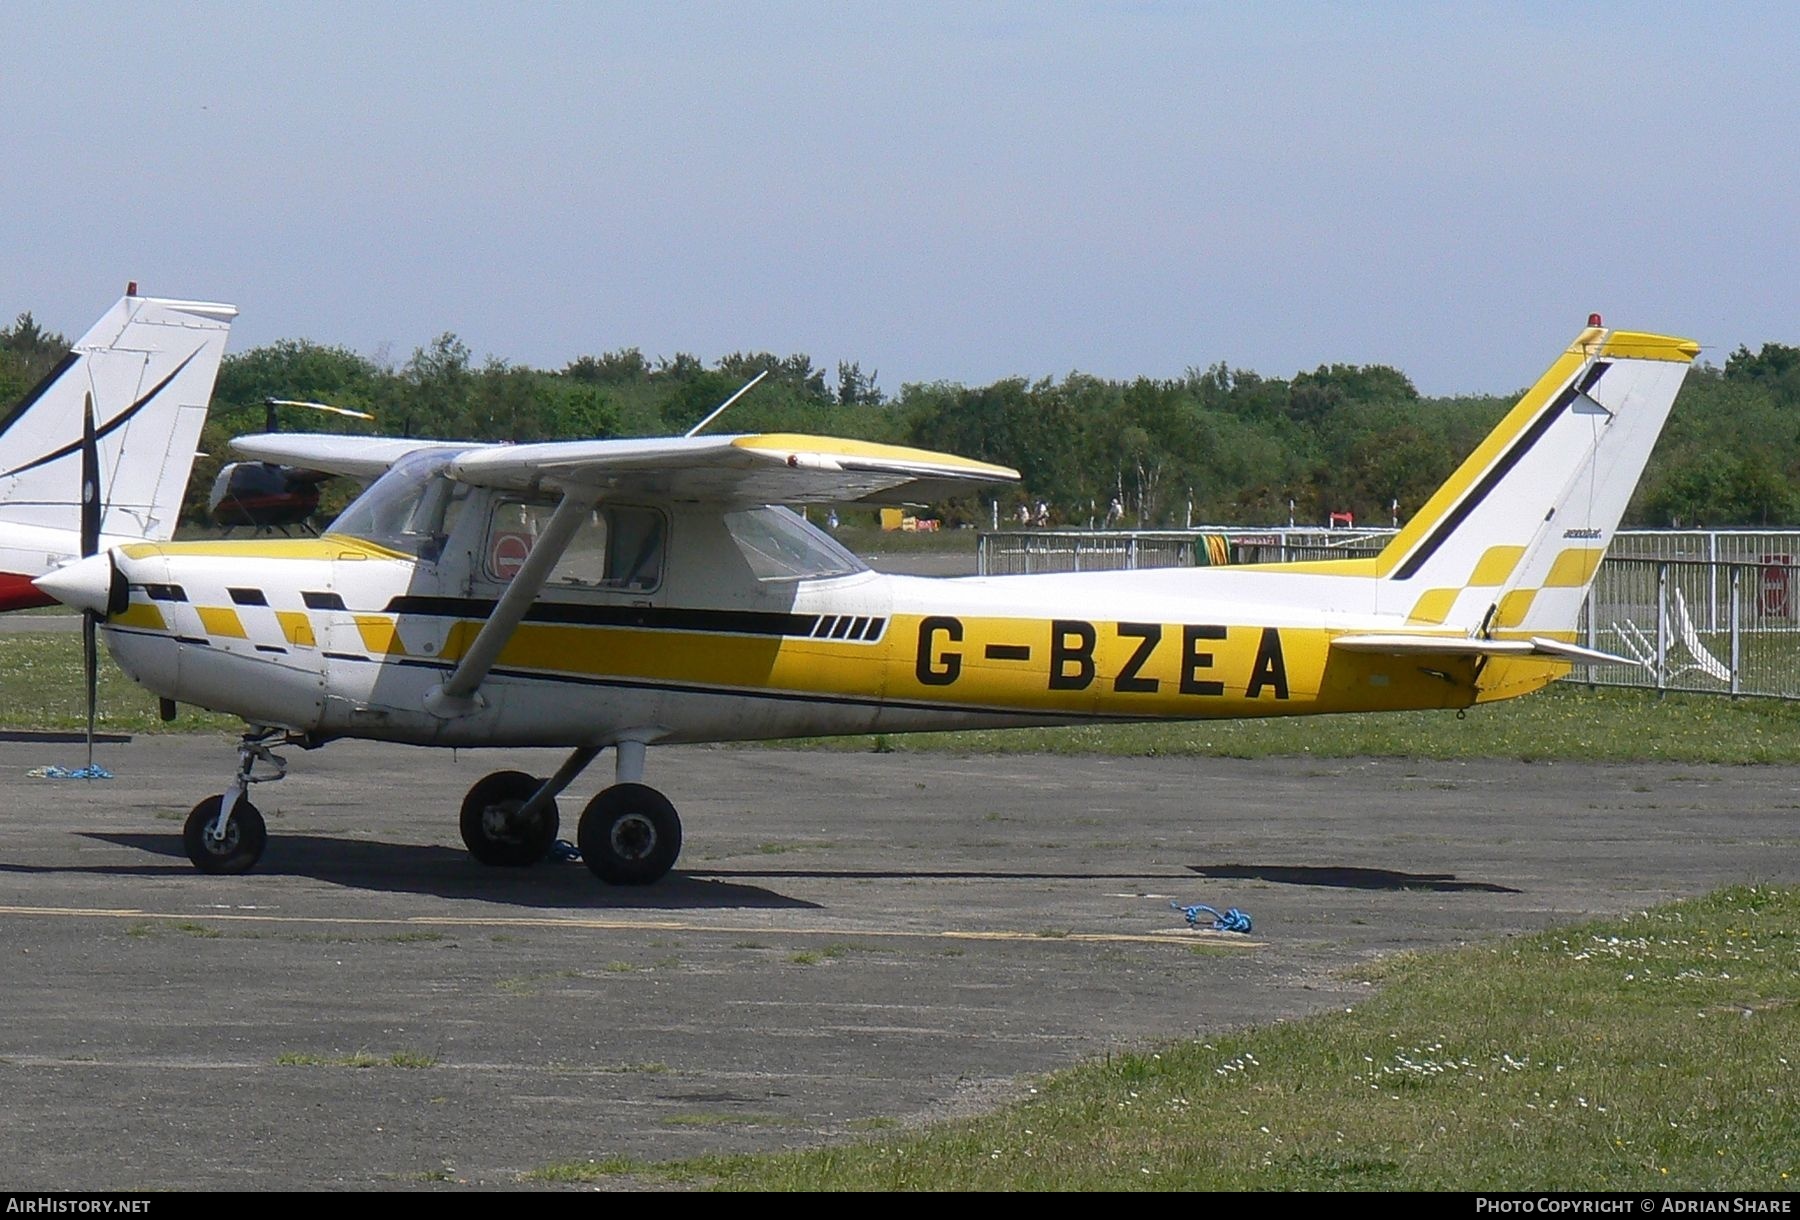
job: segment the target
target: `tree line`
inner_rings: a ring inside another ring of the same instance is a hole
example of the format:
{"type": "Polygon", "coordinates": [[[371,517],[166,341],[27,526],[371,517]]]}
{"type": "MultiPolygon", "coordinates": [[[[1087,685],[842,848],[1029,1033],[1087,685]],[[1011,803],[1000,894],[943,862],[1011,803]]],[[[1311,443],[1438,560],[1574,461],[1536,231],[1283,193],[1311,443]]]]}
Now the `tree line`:
{"type": "MultiPolygon", "coordinates": [[[[1517,398],[1517,394],[1424,398],[1402,371],[1383,365],[1330,364],[1283,379],[1215,363],[1172,379],[1107,380],[1075,371],[1061,378],[1006,378],[975,388],[945,381],[907,385],[890,398],[856,362],[825,371],[804,354],[734,353],[709,364],[687,353],[653,360],[634,347],[580,357],[558,370],[536,369],[491,356],[479,361],[456,335],[445,333],[401,363],[381,363],[340,347],[288,339],[225,357],[185,509],[189,521],[204,521],[206,494],[233,435],[262,430],[266,398],[313,400],[370,412],[373,425],[284,408],[284,429],[521,442],[557,439],[681,434],[760,371],[768,375],[715,426],[715,431],[788,431],[843,436],[942,450],[1017,467],[1023,484],[1000,492],[999,515],[1007,522],[1021,505],[1046,505],[1055,524],[1100,524],[1116,506],[1126,525],[1322,523],[1336,511],[1376,525],[1411,515],[1517,398]]],[[[1800,348],[1772,342],[1691,371],[1626,518],[1637,526],[1784,526],[1800,522],[1800,348]]],[[[0,333],[0,403],[15,403],[65,354],[69,343],[25,314],[0,333]]],[[[987,524],[996,508],[990,498],[934,506],[950,524],[987,524]]]]}

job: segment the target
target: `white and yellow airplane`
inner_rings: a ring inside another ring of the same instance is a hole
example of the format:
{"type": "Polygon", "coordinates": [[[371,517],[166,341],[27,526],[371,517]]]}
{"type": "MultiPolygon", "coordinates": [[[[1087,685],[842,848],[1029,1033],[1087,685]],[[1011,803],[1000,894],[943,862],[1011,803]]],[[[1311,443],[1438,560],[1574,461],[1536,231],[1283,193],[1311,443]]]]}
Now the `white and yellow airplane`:
{"type": "Polygon", "coordinates": [[[682,828],[670,801],[642,782],[648,745],[813,735],[1469,706],[1534,691],[1583,661],[1616,660],[1573,643],[1585,594],[1698,348],[1685,339],[1604,329],[1596,317],[1407,526],[1375,559],[1115,573],[926,579],[877,574],[781,504],[919,502],[1018,476],[1002,467],[926,451],[790,434],[484,446],[293,435],[244,438],[246,456],[377,479],[321,539],[125,545],[47,575],[38,586],[103,618],[107,645],[126,673],[160,697],[238,715],[251,724],[226,793],[196,805],[184,829],[189,856],[206,872],[243,872],[259,859],[266,829],[245,788],[286,770],[271,744],[315,747],[344,736],[448,747],[567,747],[568,761],[549,779],[504,770],[475,783],[460,811],[464,842],[486,864],[528,864],[545,856],[558,831],[557,795],[608,746],[616,753],[616,778],[583,811],[577,842],[592,871],[610,883],[652,883],[676,863],[682,828]]]}
{"type": "Polygon", "coordinates": [[[226,304],[140,297],[134,285],[24,398],[0,416],[0,611],[47,605],[54,600],[32,585],[33,579],[78,556],[138,540],[165,541],[173,536],[201,430],[236,308],[226,304]],[[84,464],[93,465],[90,495],[84,464]]]}

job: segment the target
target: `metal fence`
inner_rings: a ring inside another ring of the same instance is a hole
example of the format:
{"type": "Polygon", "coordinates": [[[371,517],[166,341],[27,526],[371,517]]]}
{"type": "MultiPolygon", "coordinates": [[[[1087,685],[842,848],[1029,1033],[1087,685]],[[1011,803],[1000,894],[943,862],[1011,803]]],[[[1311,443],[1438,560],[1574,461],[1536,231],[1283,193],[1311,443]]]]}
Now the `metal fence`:
{"type": "MultiPolygon", "coordinates": [[[[1639,662],[1576,667],[1569,679],[1586,684],[1800,699],[1800,532],[1742,531],[1622,531],[1615,536],[1583,611],[1579,627],[1588,646],[1639,662]]],[[[1008,531],[981,535],[977,569],[983,574],[1086,571],[1352,557],[1377,553],[1393,531],[1222,528],[1212,530],[1143,532],[1008,531]]]]}
{"type": "Polygon", "coordinates": [[[1614,558],[1610,554],[1599,569],[1580,625],[1590,647],[1639,661],[1639,665],[1601,665],[1579,668],[1570,677],[1587,683],[1694,692],[1757,695],[1800,700],[1799,568],[1791,562],[1711,562],[1703,560],[1614,558]]]}
{"type": "Polygon", "coordinates": [[[1198,566],[1213,566],[1219,562],[1286,562],[1303,559],[1342,558],[1377,553],[1394,531],[1388,530],[1330,530],[1296,527],[1256,530],[1235,527],[1203,528],[1183,531],[1116,531],[1030,530],[985,532],[978,537],[977,570],[981,575],[996,575],[1198,566]],[[1220,544],[1229,549],[1224,560],[1218,558],[1220,544]]]}

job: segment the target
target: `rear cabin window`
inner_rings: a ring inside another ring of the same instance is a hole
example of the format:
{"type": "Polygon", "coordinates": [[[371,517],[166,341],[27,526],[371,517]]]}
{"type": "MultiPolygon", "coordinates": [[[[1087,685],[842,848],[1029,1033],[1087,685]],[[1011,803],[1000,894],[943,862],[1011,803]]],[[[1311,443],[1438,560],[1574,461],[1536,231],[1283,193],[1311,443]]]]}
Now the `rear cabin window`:
{"type": "MultiPolygon", "coordinates": [[[[654,509],[629,506],[600,505],[588,513],[544,587],[595,589],[641,593],[657,589],[662,577],[666,533],[663,515],[654,509]]],[[[501,499],[490,520],[484,550],[484,567],[489,579],[505,584],[515,577],[556,510],[555,502],[501,499]]]]}

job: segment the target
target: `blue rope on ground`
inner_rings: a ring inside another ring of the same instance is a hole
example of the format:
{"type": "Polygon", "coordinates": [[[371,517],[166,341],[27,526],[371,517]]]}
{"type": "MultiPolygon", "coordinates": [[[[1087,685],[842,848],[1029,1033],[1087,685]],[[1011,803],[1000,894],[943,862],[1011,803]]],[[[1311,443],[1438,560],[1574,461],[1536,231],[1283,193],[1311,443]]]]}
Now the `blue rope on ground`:
{"type": "Polygon", "coordinates": [[[552,845],[547,855],[547,859],[563,862],[576,862],[581,860],[581,852],[575,844],[566,839],[558,839],[552,845]]]}
{"type": "Polygon", "coordinates": [[[57,779],[111,780],[115,775],[98,763],[73,769],[52,765],[35,768],[26,773],[31,777],[57,779]]]}
{"type": "Polygon", "coordinates": [[[1252,920],[1249,914],[1234,907],[1222,913],[1211,907],[1203,904],[1184,905],[1171,900],[1171,908],[1183,912],[1189,927],[1199,927],[1201,912],[1214,917],[1211,927],[1214,931],[1246,933],[1252,931],[1252,920]]]}

